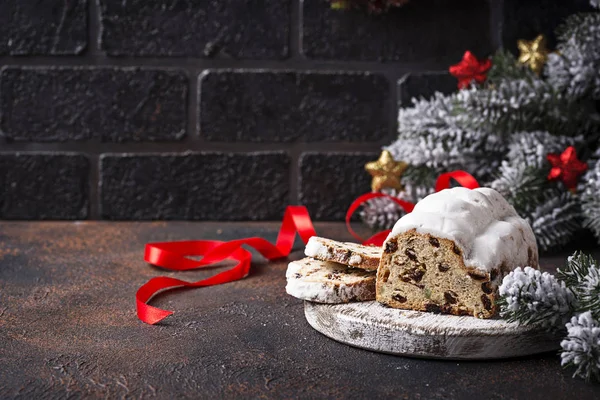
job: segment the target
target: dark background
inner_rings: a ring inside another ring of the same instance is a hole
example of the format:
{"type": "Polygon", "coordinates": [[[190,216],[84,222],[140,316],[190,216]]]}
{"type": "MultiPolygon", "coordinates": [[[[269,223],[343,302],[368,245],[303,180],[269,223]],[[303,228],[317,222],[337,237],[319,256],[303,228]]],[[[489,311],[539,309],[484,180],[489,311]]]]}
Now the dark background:
{"type": "Polygon", "coordinates": [[[306,204],[315,220],[341,220],[352,198],[369,190],[369,177],[363,170],[364,163],[377,157],[381,146],[395,139],[397,105],[409,105],[413,96],[429,96],[434,90],[453,91],[457,82],[445,72],[468,48],[481,58],[503,46],[515,52],[517,38],[532,39],[541,31],[553,41],[552,31],[567,14],[588,9],[588,0],[412,0],[407,6],[377,17],[360,11],[333,11],[326,0],[181,0],[1,0],[0,9],[0,219],[104,219],[279,220],[287,204],[306,204]]]}

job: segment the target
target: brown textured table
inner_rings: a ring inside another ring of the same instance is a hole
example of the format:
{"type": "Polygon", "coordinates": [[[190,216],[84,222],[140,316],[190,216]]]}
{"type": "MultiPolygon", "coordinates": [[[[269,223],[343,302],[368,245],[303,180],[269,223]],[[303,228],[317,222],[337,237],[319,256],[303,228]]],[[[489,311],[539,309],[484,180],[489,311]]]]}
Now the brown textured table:
{"type": "MultiPolygon", "coordinates": [[[[174,291],[158,296],[151,304],[174,310],[175,314],[156,327],[144,324],[135,317],[134,293],[150,277],[165,274],[194,280],[215,271],[169,273],[147,265],[142,260],[144,244],[149,241],[196,239],[229,239],[259,235],[274,241],[279,223],[119,223],[111,222],[57,223],[1,222],[0,227],[0,398],[214,398],[325,398],[510,399],[599,398],[600,386],[586,383],[561,370],[555,354],[492,362],[431,361],[378,354],[350,347],[328,339],[312,329],[304,319],[302,302],[286,295],[284,290],[286,261],[266,263],[258,257],[250,276],[244,280],[215,287],[174,291]]],[[[342,224],[317,224],[318,234],[339,239],[350,239],[342,224]]],[[[567,252],[542,259],[546,270],[562,265],[567,252]]],[[[290,258],[302,256],[299,249],[290,258]]]]}

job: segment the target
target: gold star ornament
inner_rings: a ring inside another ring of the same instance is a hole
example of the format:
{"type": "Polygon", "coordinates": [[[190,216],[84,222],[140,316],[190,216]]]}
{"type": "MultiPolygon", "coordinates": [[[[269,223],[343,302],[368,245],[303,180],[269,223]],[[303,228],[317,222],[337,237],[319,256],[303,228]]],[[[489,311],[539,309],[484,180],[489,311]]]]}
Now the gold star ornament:
{"type": "Polygon", "coordinates": [[[520,53],[518,60],[521,64],[525,65],[532,69],[537,75],[540,75],[547,60],[549,52],[546,46],[546,38],[541,34],[531,41],[523,40],[518,40],[517,43],[520,53]]]}
{"type": "Polygon", "coordinates": [[[370,162],[365,165],[365,170],[373,177],[371,187],[373,192],[378,192],[385,188],[391,188],[401,191],[403,188],[400,181],[402,175],[408,166],[408,164],[401,162],[396,162],[389,151],[384,150],[377,161],[370,162]]]}

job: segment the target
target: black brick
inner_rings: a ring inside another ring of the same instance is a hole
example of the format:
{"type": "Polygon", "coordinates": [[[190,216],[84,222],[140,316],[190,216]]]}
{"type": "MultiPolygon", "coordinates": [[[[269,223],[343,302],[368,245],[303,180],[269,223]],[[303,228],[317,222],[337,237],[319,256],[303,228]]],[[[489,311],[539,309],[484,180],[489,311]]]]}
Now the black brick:
{"type": "Polygon", "coordinates": [[[196,220],[280,220],[288,202],[290,161],[288,156],[281,152],[244,154],[218,153],[190,153],[178,155],[124,155],[106,154],[101,157],[101,182],[100,191],[101,213],[103,218],[118,220],[153,220],[157,219],[196,220]]]}
{"type": "Polygon", "coordinates": [[[183,73],[172,71],[160,71],[129,68],[125,69],[93,68],[22,68],[12,67],[0,70],[0,127],[5,136],[9,139],[45,142],[52,141],[83,140],[98,136],[102,141],[163,141],[180,139],[185,135],[187,92],[187,78],[183,73]]]}
{"type": "Polygon", "coordinates": [[[71,154],[29,153],[16,153],[12,154],[0,153],[0,186],[2,190],[0,194],[0,218],[7,219],[85,219],[88,215],[88,191],[89,161],[85,156],[71,154]]]}
{"type": "Polygon", "coordinates": [[[0,54],[21,55],[56,55],[79,54],[87,47],[87,0],[1,0],[0,5],[0,54]]]}
{"type": "Polygon", "coordinates": [[[391,10],[388,14],[373,16],[359,10],[331,10],[328,1],[318,0],[305,0],[303,3],[302,50],[306,57],[320,59],[373,60],[429,63],[445,67],[460,60],[466,49],[470,50],[480,57],[486,56],[491,50],[489,4],[484,0],[414,0],[403,7],[391,10]]]}
{"type": "Polygon", "coordinates": [[[556,41],[554,33],[555,29],[562,23],[567,16],[580,11],[589,11],[591,8],[589,0],[504,0],[504,9],[502,27],[502,36],[503,46],[511,51],[515,54],[518,54],[517,45],[517,39],[531,40],[541,33],[545,34],[550,48],[554,48],[556,41]]]}
{"type": "Polygon", "coordinates": [[[430,73],[411,73],[402,78],[398,83],[398,94],[399,106],[406,107],[413,105],[412,99],[428,99],[432,97],[436,91],[445,94],[449,94],[457,91],[457,79],[446,72],[432,72],[430,73]]]}
{"type": "Polygon", "coordinates": [[[299,199],[301,204],[307,206],[312,217],[317,220],[343,221],[347,210],[354,199],[360,195],[370,191],[371,176],[364,170],[365,163],[378,159],[378,153],[305,153],[300,156],[299,199]]]}
{"type": "Polygon", "coordinates": [[[200,77],[200,119],[199,128],[201,136],[210,141],[290,142],[296,141],[378,141],[388,136],[389,130],[388,120],[389,84],[384,76],[365,73],[311,73],[285,72],[261,72],[241,70],[224,72],[208,71],[200,77]]]}
{"type": "Polygon", "coordinates": [[[102,18],[101,48],[111,55],[166,56],[210,57],[222,53],[237,58],[262,59],[280,59],[288,56],[288,48],[291,0],[229,0],[183,1],[161,0],[152,1],[144,0],[98,0],[101,6],[102,18]]]}

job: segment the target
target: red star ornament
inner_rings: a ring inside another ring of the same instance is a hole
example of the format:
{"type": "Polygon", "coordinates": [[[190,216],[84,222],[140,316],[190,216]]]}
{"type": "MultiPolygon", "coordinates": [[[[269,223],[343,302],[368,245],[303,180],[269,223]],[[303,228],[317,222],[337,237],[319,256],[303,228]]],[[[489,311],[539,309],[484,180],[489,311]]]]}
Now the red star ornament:
{"type": "Polygon", "coordinates": [[[587,163],[580,161],[577,157],[576,151],[573,146],[569,146],[562,154],[548,154],[547,159],[552,166],[547,178],[549,180],[553,180],[560,179],[568,189],[573,189],[576,187],[579,176],[585,172],[588,168],[587,163]]]}
{"type": "Polygon", "coordinates": [[[458,79],[458,88],[463,89],[469,86],[474,79],[478,83],[482,83],[486,80],[488,72],[492,65],[492,61],[488,58],[480,62],[470,51],[466,51],[461,61],[457,64],[450,66],[449,73],[458,79]]]}

